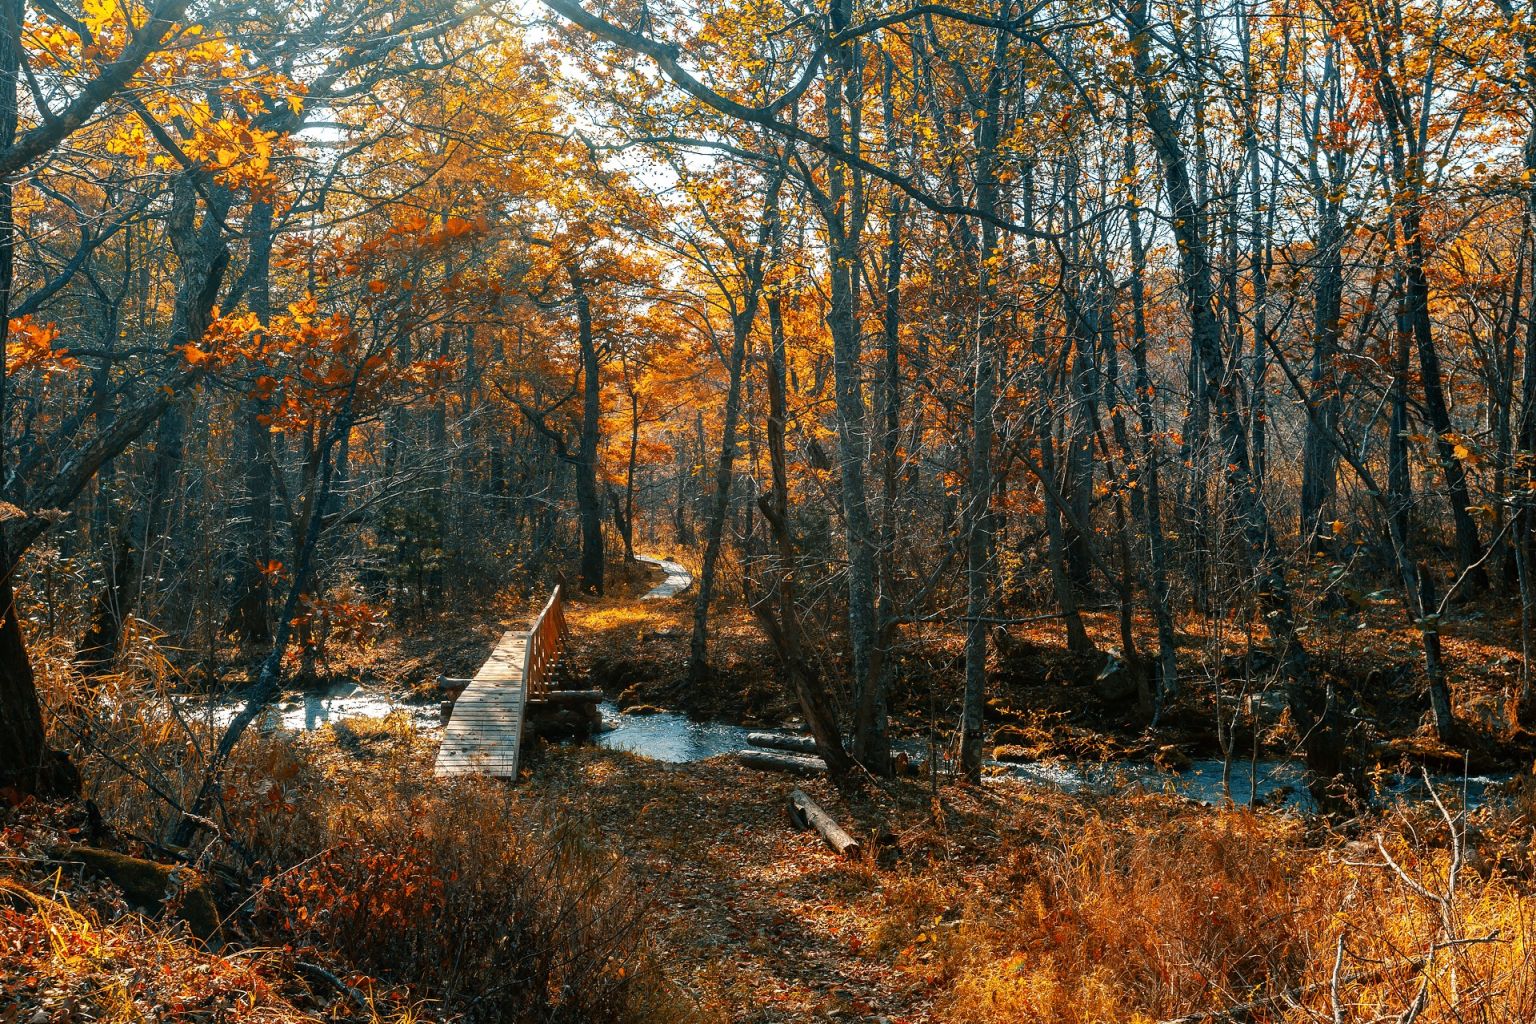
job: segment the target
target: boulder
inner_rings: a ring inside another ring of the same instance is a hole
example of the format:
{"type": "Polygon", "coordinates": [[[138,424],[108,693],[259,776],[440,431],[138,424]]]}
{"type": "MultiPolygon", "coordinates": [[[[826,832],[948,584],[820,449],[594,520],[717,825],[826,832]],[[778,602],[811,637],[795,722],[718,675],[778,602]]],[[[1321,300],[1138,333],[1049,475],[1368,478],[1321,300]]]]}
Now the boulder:
{"type": "Polygon", "coordinates": [[[204,940],[212,938],[219,929],[220,917],[205,881],[197,872],[184,866],[170,865],[89,846],[73,845],[55,851],[56,859],[83,864],[88,874],[107,878],[119,887],[130,904],[148,913],[160,913],[169,906],[174,916],[186,923],[193,934],[204,940]]]}

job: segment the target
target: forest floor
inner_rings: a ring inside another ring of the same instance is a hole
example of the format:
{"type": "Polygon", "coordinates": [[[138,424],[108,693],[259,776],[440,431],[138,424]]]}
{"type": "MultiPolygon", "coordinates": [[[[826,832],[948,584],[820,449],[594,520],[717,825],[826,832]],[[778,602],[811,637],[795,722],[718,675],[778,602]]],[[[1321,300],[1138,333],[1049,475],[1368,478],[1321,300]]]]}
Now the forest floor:
{"type": "MultiPolygon", "coordinates": [[[[271,823],[317,813],[347,820],[338,835],[293,849],[290,865],[256,887],[257,896],[358,838],[380,828],[357,805],[393,822],[393,844],[439,833],[487,858],[511,836],[480,837],[459,819],[501,802],[543,829],[576,829],[608,868],[577,887],[574,906],[615,885],[637,926],[623,932],[621,958],[652,991],[620,1021],[768,1024],[835,1020],[861,1024],[1154,1022],[1292,991],[1311,995],[1252,1015],[1261,1024],[1304,1020],[1323,1010],[1338,935],[1348,936],[1347,995],[1354,1005],[1402,1009],[1413,1002],[1419,951],[1444,940],[1437,915],[1379,860],[1371,835],[1380,835],[1417,884],[1443,887],[1451,844],[1447,827],[1421,805],[1331,828],[1289,814],[1206,807],[1162,793],[1072,794],[1008,783],[931,790],[917,781],[875,782],[849,795],[817,779],[798,783],[865,844],[866,856],[844,861],[811,832],[795,831],[784,808],[793,781],[753,772],[727,758],[668,766],[623,753],[574,747],[541,750],[518,786],[437,786],[445,803],[421,802],[435,743],[407,727],[357,720],[310,734],[288,748],[315,781],[285,786],[283,799],[311,804],[296,812],[262,808],[271,823]]],[[[476,913],[440,906],[442,887],[413,885],[365,910],[360,932],[325,928],[353,896],[308,883],[294,887],[311,929],[272,933],[225,898],[229,945],[205,951],[177,925],[139,918],[111,883],[84,879],[61,844],[81,838],[77,811],[31,807],[6,812],[0,854],[0,1019],[40,1024],[78,1020],[411,1022],[461,1019],[473,990],[445,993],[441,977],[395,956],[373,963],[362,950],[381,929],[432,929],[408,948],[485,930],[476,913]]],[[[1455,913],[1459,937],[1501,933],[1498,946],[1454,946],[1458,962],[1435,966],[1492,1010],[1476,1019],[1513,1024],[1536,1012],[1536,924],[1529,912],[1536,791],[1527,785],[1471,819],[1455,913]]],[[[371,873],[420,854],[377,844],[371,873]]],[[[508,845],[526,862],[540,851],[525,838],[508,845]]]]}
{"type": "MultiPolygon", "coordinates": [[[[430,964],[468,934],[499,934],[508,911],[495,879],[511,879],[522,911],[620,958],[551,987],[553,993],[631,985],[623,1012],[562,1018],[644,1022],[1021,1022],[1145,1024],[1287,994],[1250,1015],[1264,1024],[1330,1014],[1328,978],[1343,970],[1350,1004],[1396,1015],[1412,1005],[1421,980],[1465,995],[1428,1007],[1420,1021],[1536,1019],[1535,790],[1526,775],[1459,824],[1448,826],[1432,806],[1402,804],[1333,826],[1282,812],[1206,806],[1161,792],[1068,793],[1002,781],[975,787],[921,780],[870,780],[850,791],[753,772],[728,757],[674,766],[607,749],[544,746],[529,758],[522,785],[431,782],[435,740],[394,715],[248,740],[229,778],[226,813],[265,854],[249,868],[202,864],[226,923],[222,948],[206,949],[174,921],[144,916],[122,888],[81,870],[68,844],[86,841],[166,860],[142,839],[155,802],[100,783],[111,763],[81,764],[106,817],[106,838],[80,804],[0,808],[0,1021],[51,1024],[68,1020],[267,1021],[475,1019],[477,1001],[504,989],[505,964],[492,955],[482,976],[448,982],[430,964]],[[847,861],[789,821],[785,798],[797,783],[863,842],[866,855],[847,861]],[[1455,864],[1455,935],[1447,936],[1429,892],[1442,891],[1455,864]],[[341,884],[349,856],[361,856],[360,877],[406,871],[403,883],[341,884]],[[625,924],[581,916],[589,904],[622,907],[625,924]],[[554,836],[580,836],[575,858],[554,836]]],[[[995,741],[1032,757],[1142,756],[1172,762],[1205,748],[1198,698],[1216,707],[1216,680],[1263,668],[1263,658],[1186,622],[1182,641],[1213,670],[1192,692],[1187,720],[1149,732],[1100,677],[1101,660],[1067,655],[1054,622],[1011,631],[993,672],[995,741]]],[[[654,704],[751,723],[794,725],[767,648],[744,613],[721,613],[713,681],[694,691],[681,682],[690,612],[687,599],[638,602],[654,574],[639,570],[620,577],[609,598],[572,602],[576,655],[622,704],[654,704]]],[[[1312,633],[1323,669],[1378,694],[1371,726],[1387,753],[1431,749],[1414,704],[1414,638],[1386,608],[1312,633]]],[[[506,601],[479,623],[446,620],[337,656],[329,671],[424,699],[436,674],[471,674],[497,633],[527,620],[534,601],[506,601]]],[[[1470,721],[1507,691],[1520,664],[1493,609],[1466,609],[1447,626],[1460,710],[1470,721]]],[[[921,684],[953,678],[959,638],[940,633],[906,639],[932,666],[897,719],[914,731],[953,713],[921,684]]],[[[148,734],[132,741],[153,764],[171,764],[182,741],[148,734]]],[[[1117,634],[1111,616],[1089,619],[1101,649],[1117,634]]],[[[1497,753],[1512,764],[1521,746],[1507,742],[1497,753]]],[[[500,1020],[558,1019],[507,1011],[500,1020]]],[[[1283,726],[1265,741],[1283,749],[1283,726]]]]}

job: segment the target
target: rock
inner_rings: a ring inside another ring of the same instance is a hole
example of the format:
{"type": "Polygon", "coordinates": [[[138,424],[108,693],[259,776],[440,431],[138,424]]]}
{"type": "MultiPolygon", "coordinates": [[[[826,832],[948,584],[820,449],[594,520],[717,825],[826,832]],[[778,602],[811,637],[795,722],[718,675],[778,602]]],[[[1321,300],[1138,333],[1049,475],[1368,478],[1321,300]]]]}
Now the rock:
{"type": "Polygon", "coordinates": [[[1152,757],[1153,762],[1165,770],[1180,771],[1185,771],[1193,767],[1193,762],[1187,753],[1177,746],[1171,744],[1160,746],[1152,757]]]}
{"type": "Polygon", "coordinates": [[[1127,700],[1137,693],[1137,682],[1134,675],[1121,658],[1110,656],[1094,681],[1094,689],[1098,696],[1106,702],[1116,703],[1127,700]]]}
{"type": "Polygon", "coordinates": [[[994,760],[1005,762],[1012,762],[1023,763],[1032,762],[1038,759],[1031,750],[1019,745],[1009,744],[1003,744],[994,747],[992,755],[994,760]]]}
{"type": "Polygon", "coordinates": [[[219,914],[202,876],[189,868],[161,863],[88,846],[75,845],[64,847],[55,852],[56,859],[81,863],[89,873],[108,878],[122,890],[129,903],[147,912],[159,913],[168,905],[177,918],[187,923],[193,934],[205,940],[213,937],[219,929],[219,914]]]}

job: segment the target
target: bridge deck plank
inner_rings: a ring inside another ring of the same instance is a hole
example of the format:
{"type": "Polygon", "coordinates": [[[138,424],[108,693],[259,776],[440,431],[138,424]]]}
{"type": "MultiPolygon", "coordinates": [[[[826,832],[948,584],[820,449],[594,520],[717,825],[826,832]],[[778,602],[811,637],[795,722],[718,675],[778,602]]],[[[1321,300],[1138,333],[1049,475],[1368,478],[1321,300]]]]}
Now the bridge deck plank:
{"type": "Polygon", "coordinates": [[[523,689],[523,668],[527,635],[515,630],[505,633],[483,666],[455,703],[435,764],[435,774],[440,777],[474,774],[516,779],[526,699],[523,689]]]}

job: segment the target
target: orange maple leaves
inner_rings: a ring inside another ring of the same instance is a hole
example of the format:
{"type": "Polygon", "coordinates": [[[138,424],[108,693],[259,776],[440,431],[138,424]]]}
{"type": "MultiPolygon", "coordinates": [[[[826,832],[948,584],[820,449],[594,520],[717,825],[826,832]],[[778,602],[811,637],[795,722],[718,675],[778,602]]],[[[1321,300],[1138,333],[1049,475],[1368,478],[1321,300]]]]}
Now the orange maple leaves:
{"type": "Polygon", "coordinates": [[[343,313],[321,314],[316,295],[308,294],[265,325],[251,312],[216,317],[199,343],[188,343],[178,349],[187,366],[212,371],[226,371],[247,381],[249,396],[270,406],[257,419],[275,433],[302,431],[333,416],[342,403],[351,403],[354,416],[443,387],[452,379],[457,363],[452,359],[434,358],[401,361],[388,357],[382,343],[366,341],[343,313]]]}
{"type": "Polygon", "coordinates": [[[10,376],[30,369],[49,374],[73,371],[79,367],[79,362],[70,356],[67,348],[54,346],[60,332],[54,323],[40,324],[27,316],[11,319],[5,350],[5,372],[10,376]]]}

